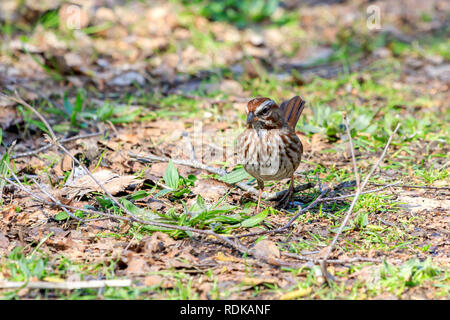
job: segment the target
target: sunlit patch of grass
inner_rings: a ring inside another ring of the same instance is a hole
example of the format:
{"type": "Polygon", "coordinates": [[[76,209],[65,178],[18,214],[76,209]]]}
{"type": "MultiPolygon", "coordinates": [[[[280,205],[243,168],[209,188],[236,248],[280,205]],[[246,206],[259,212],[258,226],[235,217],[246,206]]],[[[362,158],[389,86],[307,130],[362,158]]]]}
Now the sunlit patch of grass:
{"type": "Polygon", "coordinates": [[[422,179],[427,184],[431,184],[436,181],[448,179],[448,171],[446,168],[442,168],[438,169],[434,168],[424,169],[419,168],[414,171],[416,175],[422,179]]]}
{"type": "Polygon", "coordinates": [[[409,288],[421,286],[428,282],[433,282],[437,280],[441,281],[448,277],[448,273],[435,265],[429,257],[427,260],[423,261],[416,259],[412,259],[405,262],[401,265],[397,266],[392,265],[386,262],[376,271],[373,281],[367,283],[368,293],[372,296],[379,294],[380,292],[387,291],[392,293],[399,297],[409,288]]]}

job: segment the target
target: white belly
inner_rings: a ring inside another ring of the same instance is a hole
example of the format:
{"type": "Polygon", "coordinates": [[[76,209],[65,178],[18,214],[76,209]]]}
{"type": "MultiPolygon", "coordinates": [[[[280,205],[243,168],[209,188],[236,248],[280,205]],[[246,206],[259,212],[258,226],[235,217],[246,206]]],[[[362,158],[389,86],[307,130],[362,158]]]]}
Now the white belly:
{"type": "Polygon", "coordinates": [[[258,180],[268,181],[271,180],[280,180],[285,178],[289,178],[298,166],[301,158],[302,148],[300,140],[292,133],[284,129],[261,130],[247,129],[238,137],[238,154],[241,162],[244,168],[247,172],[258,180]],[[290,142],[286,146],[285,141],[290,142]],[[285,138],[289,135],[289,139],[285,138]],[[291,133],[295,136],[290,136],[291,133]]]}

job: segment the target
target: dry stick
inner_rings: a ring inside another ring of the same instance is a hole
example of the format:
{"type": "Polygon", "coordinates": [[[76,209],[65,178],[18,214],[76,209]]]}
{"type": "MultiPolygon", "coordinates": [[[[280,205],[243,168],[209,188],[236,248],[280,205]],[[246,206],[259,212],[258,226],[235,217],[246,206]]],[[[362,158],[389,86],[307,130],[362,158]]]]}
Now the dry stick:
{"type": "Polygon", "coordinates": [[[20,180],[14,172],[5,161],[3,161],[6,166],[11,174],[17,182],[18,183],[15,183],[11,180],[7,178],[2,175],[0,178],[24,191],[30,195],[35,199],[41,202],[51,205],[51,202],[38,196],[30,190],[23,185],[20,180]]]}
{"type": "MultiPolygon", "coordinates": [[[[396,186],[402,182],[399,181],[391,184],[385,185],[384,185],[381,187],[376,189],[372,189],[367,191],[361,192],[360,195],[365,194],[375,193],[381,191],[390,187],[392,187],[396,186]]],[[[331,201],[342,200],[351,197],[353,197],[357,194],[355,193],[351,193],[353,194],[344,195],[336,197],[332,197],[324,198],[320,199],[320,202],[326,202],[331,201]]]]}
{"type": "MultiPolygon", "coordinates": [[[[129,152],[130,157],[137,160],[141,162],[169,162],[170,160],[175,164],[189,166],[193,168],[204,170],[217,175],[223,176],[227,174],[225,170],[208,166],[196,160],[174,159],[166,157],[162,157],[151,154],[146,155],[142,155],[129,152]]],[[[244,190],[253,194],[258,195],[258,191],[253,187],[241,182],[235,184],[240,188],[244,190]]]]}
{"type": "MultiPolygon", "coordinates": [[[[228,173],[225,170],[208,166],[198,161],[194,160],[175,159],[153,155],[154,154],[142,155],[129,152],[129,156],[139,161],[146,162],[150,162],[154,161],[165,162],[171,161],[176,164],[189,166],[195,168],[200,169],[223,176],[228,173]]],[[[309,205],[303,209],[302,209],[284,226],[276,229],[257,232],[240,235],[226,236],[229,238],[241,238],[245,237],[258,236],[271,233],[279,233],[284,231],[291,226],[292,223],[297,219],[299,215],[314,207],[317,203],[329,201],[339,200],[355,196],[357,194],[353,194],[330,198],[321,198],[331,190],[327,189],[323,192],[309,205]]],[[[252,187],[244,183],[241,182],[236,184],[240,188],[251,192],[257,196],[258,191],[252,187]]],[[[269,194],[265,200],[269,200],[280,197],[286,190],[269,194]]],[[[313,186],[311,183],[295,187],[296,192],[301,191],[313,186]]],[[[367,191],[362,193],[363,194],[377,192],[387,188],[392,185],[388,185],[377,189],[367,191]]],[[[392,184],[393,185],[399,184],[399,182],[392,184]]]]}
{"type": "MultiPolygon", "coordinates": [[[[138,161],[146,163],[149,162],[168,162],[171,160],[174,164],[183,165],[198,169],[204,170],[217,175],[223,176],[227,174],[225,170],[217,168],[212,167],[204,164],[196,160],[175,159],[166,157],[162,157],[151,154],[143,155],[129,152],[129,156],[134,159],[138,161]]],[[[289,190],[284,190],[279,192],[273,193],[269,193],[263,192],[262,197],[264,200],[269,201],[275,200],[281,198],[289,190]]],[[[237,182],[235,185],[241,189],[254,195],[258,197],[258,191],[253,187],[245,183],[241,182],[237,182]]],[[[295,187],[295,192],[302,191],[314,187],[314,186],[311,182],[306,184],[295,187]]]]}
{"type": "Polygon", "coordinates": [[[84,220],[78,217],[77,217],[71,212],[67,209],[63,207],[61,207],[61,205],[60,201],[59,201],[42,186],[38,183],[36,179],[32,178],[31,181],[43,192],[54,202],[59,206],[71,217],[80,222],[84,222],[84,220]]]}
{"type": "MultiPolygon", "coordinates": [[[[351,257],[353,258],[344,259],[328,260],[328,263],[335,264],[344,264],[356,262],[375,262],[379,263],[383,261],[380,259],[369,258],[363,257],[351,257]]],[[[307,257],[298,255],[293,253],[285,252],[282,251],[281,254],[282,255],[296,259],[316,263],[320,263],[320,259],[307,257]]]]}
{"type": "MultiPolygon", "coordinates": [[[[50,143],[37,149],[28,151],[23,153],[16,154],[11,156],[11,159],[14,159],[36,155],[53,147],[54,145],[50,143]]],[[[98,132],[94,133],[86,134],[82,135],[78,135],[73,137],[62,139],[59,142],[64,143],[80,139],[84,139],[98,136],[103,134],[105,132],[98,132]]]]}
{"type": "MultiPolygon", "coordinates": [[[[57,200],[49,193],[38,183],[37,183],[35,179],[32,179],[39,189],[49,197],[53,202],[47,200],[38,196],[22,184],[16,174],[11,169],[5,161],[4,162],[12,176],[18,182],[16,183],[9,179],[1,175],[0,178],[29,194],[30,196],[38,201],[51,206],[55,205],[62,208],[67,214],[76,220],[80,222],[87,222],[99,220],[100,219],[83,219],[79,218],[70,212],[65,210],[65,205],[57,200]]],[[[80,210],[80,208],[72,207],[76,210],[80,210]]]]}
{"type": "MultiPolygon", "coordinates": [[[[113,220],[122,220],[130,223],[137,222],[148,225],[155,225],[169,229],[186,231],[190,231],[211,236],[211,235],[216,236],[216,235],[207,230],[198,230],[188,227],[177,226],[161,223],[155,223],[139,219],[125,217],[91,209],[77,207],[60,203],[51,202],[41,198],[34,197],[39,201],[45,204],[53,206],[55,205],[72,210],[78,210],[87,213],[103,216],[113,220]]],[[[283,266],[297,268],[304,266],[302,265],[294,264],[276,259],[260,257],[262,259],[267,263],[276,266],[283,266]]],[[[331,260],[327,261],[331,264],[343,264],[360,261],[379,262],[368,260],[371,258],[351,258],[349,259],[331,260]]],[[[224,241],[241,253],[245,253],[248,249],[243,246],[241,247],[235,247],[239,244],[235,244],[229,240],[230,237],[225,237],[224,241]]],[[[282,252],[283,255],[289,256],[300,260],[304,260],[312,262],[316,262],[318,260],[289,253],[282,252]]],[[[32,191],[29,190],[23,186],[18,185],[13,181],[5,177],[1,177],[7,182],[15,186],[29,194],[33,195],[32,191]]],[[[95,219],[85,219],[85,221],[90,221],[95,219]]],[[[248,254],[253,255],[249,250],[248,254]]],[[[261,233],[255,233],[256,236],[261,233]]],[[[250,236],[251,235],[243,235],[245,236],[250,236]]],[[[263,235],[265,232],[261,232],[263,235]]]]}
{"type": "Polygon", "coordinates": [[[306,207],[300,210],[300,205],[299,208],[299,212],[293,217],[290,220],[287,224],[279,228],[275,229],[256,232],[239,235],[236,235],[228,236],[228,238],[238,238],[249,237],[258,236],[266,234],[279,233],[283,232],[290,227],[295,220],[303,213],[309,210],[318,204],[323,196],[331,190],[330,188],[327,188],[312,202],[306,207]]]}
{"type": "Polygon", "coordinates": [[[395,134],[401,125],[399,123],[389,138],[387,143],[381,155],[378,160],[373,166],[371,170],[360,187],[357,191],[342,223],[331,243],[328,248],[324,257],[321,261],[320,264],[324,277],[328,280],[326,269],[327,260],[331,253],[337,241],[349,219],[351,215],[353,209],[362,191],[368,182],[371,176],[378,167],[384,157],[391,142],[395,134]]]}
{"type": "Polygon", "coordinates": [[[396,185],[377,184],[373,184],[376,186],[383,186],[385,187],[394,186],[397,188],[417,188],[424,189],[441,190],[450,190],[450,187],[440,187],[426,186],[408,185],[400,185],[394,184],[396,185]]]}
{"type": "MultiPolygon", "coordinates": [[[[2,95],[9,99],[25,106],[38,116],[45,125],[49,131],[51,138],[51,143],[55,145],[65,153],[76,163],[84,170],[86,174],[90,176],[93,180],[106,194],[114,203],[136,222],[144,223],[144,220],[138,218],[120,203],[90,171],[77,159],[63,146],[60,144],[53,130],[45,118],[32,106],[22,99],[16,91],[16,98],[2,95]]],[[[230,240],[212,231],[199,230],[199,229],[183,227],[167,224],[159,223],[151,221],[145,221],[146,225],[147,224],[173,229],[193,232],[206,234],[211,235],[221,240],[230,245],[241,253],[245,254],[248,250],[246,247],[240,244],[237,244],[230,240]]]]}
{"type": "Polygon", "coordinates": [[[348,119],[346,114],[344,114],[344,117],[346,129],[349,141],[351,152],[353,168],[354,170],[357,188],[358,190],[360,186],[360,178],[358,172],[356,161],[355,152],[353,143],[350,130],[349,127],[348,119]]]}
{"type": "Polygon", "coordinates": [[[55,282],[47,282],[43,281],[31,282],[20,282],[0,281],[0,288],[3,289],[19,288],[46,289],[54,289],[69,290],[91,288],[103,288],[107,286],[110,287],[127,287],[132,285],[132,281],[128,279],[124,279],[122,280],[96,280],[84,281],[62,282],[61,283],[55,282]]]}
{"type": "Polygon", "coordinates": [[[231,246],[238,251],[242,253],[246,253],[248,249],[240,244],[239,243],[235,243],[226,237],[221,236],[212,231],[208,230],[202,230],[193,228],[162,223],[151,221],[147,221],[139,218],[133,215],[129,217],[120,216],[100,211],[72,206],[68,205],[58,202],[52,202],[39,197],[35,196],[32,191],[28,189],[22,185],[17,184],[13,181],[5,177],[0,177],[9,183],[17,187],[27,193],[33,197],[37,200],[45,204],[53,206],[55,205],[61,207],[73,210],[79,210],[83,212],[104,216],[113,219],[125,221],[131,223],[137,222],[142,224],[155,226],[168,229],[175,230],[188,231],[215,237],[223,241],[231,246]]]}

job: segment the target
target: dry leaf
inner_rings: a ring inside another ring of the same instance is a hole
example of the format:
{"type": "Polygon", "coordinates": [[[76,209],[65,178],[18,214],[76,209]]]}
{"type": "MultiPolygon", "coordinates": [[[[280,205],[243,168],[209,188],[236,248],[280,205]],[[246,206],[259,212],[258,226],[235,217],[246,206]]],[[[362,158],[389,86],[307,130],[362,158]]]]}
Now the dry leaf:
{"type": "Polygon", "coordinates": [[[151,253],[161,252],[162,251],[169,246],[175,245],[176,241],[171,238],[167,234],[160,232],[154,232],[151,237],[144,238],[142,241],[144,245],[144,252],[148,254],[151,253]]]}
{"type": "Polygon", "coordinates": [[[8,239],[4,234],[0,232],[0,248],[4,248],[5,249],[7,248],[9,244],[9,240],[8,239]]]}
{"type": "MultiPolygon", "coordinates": [[[[122,191],[127,187],[133,184],[140,184],[143,180],[138,179],[134,176],[121,176],[107,169],[104,169],[93,173],[93,176],[113,195],[117,194],[118,192],[122,191]]],[[[91,192],[97,191],[98,192],[103,192],[102,188],[88,175],[83,175],[83,176],[76,178],[72,181],[68,180],[65,186],[62,190],[62,193],[66,195],[70,200],[77,196],[81,197],[91,192]]]]}
{"type": "Polygon", "coordinates": [[[309,288],[305,288],[307,289],[302,288],[282,295],[280,298],[280,300],[290,300],[300,298],[305,296],[311,293],[313,289],[309,288]]]}
{"type": "Polygon", "coordinates": [[[146,276],[144,280],[144,285],[147,286],[153,286],[157,285],[159,286],[164,280],[164,278],[160,276],[156,275],[152,275],[154,276],[146,276]]]}
{"type": "Polygon", "coordinates": [[[125,271],[128,274],[138,274],[143,273],[148,271],[148,267],[147,263],[144,258],[139,255],[132,252],[130,252],[127,257],[127,267],[125,271]]]}
{"type": "Polygon", "coordinates": [[[251,249],[251,253],[256,257],[265,258],[280,258],[280,252],[278,248],[275,243],[269,240],[261,240],[251,249]]]}
{"type": "Polygon", "coordinates": [[[195,186],[193,187],[191,191],[195,194],[201,195],[204,199],[214,201],[216,200],[228,191],[228,187],[223,183],[212,180],[208,180],[200,179],[195,182],[195,186]]]}

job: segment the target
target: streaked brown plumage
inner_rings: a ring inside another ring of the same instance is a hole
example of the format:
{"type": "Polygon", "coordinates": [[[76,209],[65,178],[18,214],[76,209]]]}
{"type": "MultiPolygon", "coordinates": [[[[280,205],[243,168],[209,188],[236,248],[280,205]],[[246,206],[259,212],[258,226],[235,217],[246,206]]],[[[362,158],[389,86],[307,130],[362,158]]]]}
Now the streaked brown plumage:
{"type": "Polygon", "coordinates": [[[295,133],[295,127],[302,112],[304,107],[304,102],[299,96],[295,96],[288,101],[283,102],[279,107],[273,100],[266,98],[255,98],[248,102],[247,109],[247,129],[238,137],[237,144],[237,151],[241,162],[245,170],[258,181],[259,192],[257,212],[259,212],[261,197],[264,186],[264,181],[279,180],[287,178],[291,178],[291,182],[289,192],[280,201],[279,205],[285,207],[292,200],[294,188],[294,179],[293,174],[297,168],[300,162],[303,149],[302,143],[295,133]]]}

